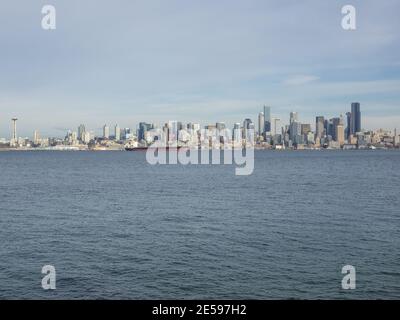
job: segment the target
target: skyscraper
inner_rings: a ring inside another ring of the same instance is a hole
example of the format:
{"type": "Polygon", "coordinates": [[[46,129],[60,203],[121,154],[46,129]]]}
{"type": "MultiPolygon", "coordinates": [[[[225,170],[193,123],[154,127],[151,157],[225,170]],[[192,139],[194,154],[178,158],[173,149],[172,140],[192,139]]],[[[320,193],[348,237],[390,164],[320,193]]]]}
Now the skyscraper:
{"type": "Polygon", "coordinates": [[[258,116],[258,134],[261,135],[262,135],[264,131],[265,123],[264,113],[262,112],[260,112],[258,116]]]}
{"type": "Polygon", "coordinates": [[[360,103],[356,102],[353,102],[351,105],[351,134],[353,134],[353,135],[359,132],[361,132],[361,118],[360,103]]]}
{"type": "Polygon", "coordinates": [[[335,141],[338,141],[338,137],[337,128],[339,125],[342,125],[342,119],[338,117],[335,117],[330,120],[332,124],[332,129],[331,133],[332,137],[335,141]]]}
{"type": "Polygon", "coordinates": [[[254,136],[254,131],[255,127],[254,124],[251,119],[248,118],[244,120],[243,125],[242,138],[245,139],[247,140],[245,141],[252,141],[252,139],[254,136]]]}
{"type": "Polygon", "coordinates": [[[290,124],[295,121],[298,121],[298,113],[296,112],[290,112],[290,124]]]}
{"type": "Polygon", "coordinates": [[[85,131],[83,134],[82,138],[82,142],[86,144],[89,144],[90,142],[92,137],[91,136],[90,132],[85,131]]]}
{"type": "Polygon", "coordinates": [[[311,132],[311,125],[309,124],[301,124],[301,134],[304,135],[308,135],[309,132],[311,132]]]}
{"type": "Polygon", "coordinates": [[[226,124],[223,122],[216,122],[216,131],[217,129],[216,135],[220,137],[216,139],[220,140],[218,141],[222,143],[226,142],[225,141],[224,138],[225,134],[224,133],[226,128],[226,124]]]}
{"type": "Polygon", "coordinates": [[[109,139],[110,131],[110,129],[108,125],[104,125],[103,128],[103,138],[108,139],[109,139]]]}
{"type": "Polygon", "coordinates": [[[298,137],[301,137],[301,123],[297,121],[292,121],[290,125],[290,130],[289,128],[290,134],[290,140],[294,143],[299,143],[300,138],[298,137]]]}
{"type": "Polygon", "coordinates": [[[85,126],[86,125],[82,124],[78,127],[78,139],[82,141],[84,137],[86,131],[85,126]]]}
{"type": "Polygon", "coordinates": [[[264,106],[264,133],[269,134],[270,134],[271,130],[271,107],[267,106],[264,106]]]}
{"type": "Polygon", "coordinates": [[[201,125],[198,123],[193,123],[193,130],[196,132],[200,130],[201,129],[201,125]]]}
{"type": "Polygon", "coordinates": [[[133,136],[133,134],[131,128],[125,128],[123,134],[123,138],[126,140],[128,140],[132,138],[133,136]]]}
{"type": "Polygon", "coordinates": [[[233,133],[233,138],[236,143],[240,142],[241,140],[242,135],[240,123],[236,123],[234,124],[233,133]]]}
{"type": "Polygon", "coordinates": [[[115,135],[114,133],[115,139],[116,141],[120,141],[121,139],[120,140],[121,136],[121,130],[118,124],[116,124],[115,127],[115,135]]]}
{"type": "Polygon", "coordinates": [[[145,132],[150,131],[152,128],[153,130],[153,124],[145,123],[146,122],[141,122],[139,123],[138,136],[138,141],[141,141],[145,139],[145,132]]]}
{"type": "Polygon", "coordinates": [[[343,146],[345,138],[344,133],[344,126],[342,124],[338,124],[336,127],[335,132],[336,130],[336,141],[339,142],[340,146],[343,146]]]}
{"type": "Polygon", "coordinates": [[[399,146],[400,144],[400,135],[397,135],[397,129],[394,129],[394,140],[393,142],[394,146],[399,146]]]}
{"type": "Polygon", "coordinates": [[[243,128],[246,129],[250,129],[254,128],[254,125],[251,119],[248,118],[244,120],[243,124],[243,128]]]}
{"type": "Polygon", "coordinates": [[[277,128],[278,130],[277,124],[280,120],[279,118],[274,118],[274,136],[278,135],[277,134],[277,128]]]}
{"type": "Polygon", "coordinates": [[[17,134],[17,128],[16,123],[18,119],[16,118],[12,118],[13,129],[12,130],[12,142],[15,143],[16,143],[17,139],[18,139],[17,134]]]}
{"type": "Polygon", "coordinates": [[[178,121],[168,121],[168,141],[171,142],[177,141],[178,137],[178,133],[179,129],[178,128],[179,124],[178,121]]]}
{"type": "Polygon", "coordinates": [[[223,122],[216,122],[216,129],[220,131],[225,130],[226,128],[226,124],[223,122]]]}
{"type": "Polygon", "coordinates": [[[324,127],[324,117],[322,116],[317,116],[316,119],[316,134],[317,138],[321,138],[323,137],[324,127]]]}
{"type": "Polygon", "coordinates": [[[334,135],[334,130],[333,119],[326,119],[324,123],[324,128],[327,136],[329,136],[333,137],[334,135]]]}
{"type": "Polygon", "coordinates": [[[326,119],[324,121],[324,127],[325,135],[328,136],[329,134],[328,129],[329,131],[329,121],[330,120],[326,119]]]}
{"type": "Polygon", "coordinates": [[[33,141],[35,145],[39,144],[39,142],[40,136],[38,131],[36,130],[35,129],[33,136],[33,141]]]}
{"type": "Polygon", "coordinates": [[[352,133],[351,131],[352,123],[352,116],[351,112],[347,112],[346,114],[347,124],[345,135],[347,140],[348,139],[352,133]]]}

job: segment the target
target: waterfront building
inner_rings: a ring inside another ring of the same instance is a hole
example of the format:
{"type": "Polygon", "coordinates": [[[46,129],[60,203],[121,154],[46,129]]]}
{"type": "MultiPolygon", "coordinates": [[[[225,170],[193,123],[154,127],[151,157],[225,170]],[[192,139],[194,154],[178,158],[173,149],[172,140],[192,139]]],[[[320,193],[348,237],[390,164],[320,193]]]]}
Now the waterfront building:
{"type": "Polygon", "coordinates": [[[328,143],[328,148],[331,149],[340,149],[341,147],[340,143],[339,142],[334,140],[330,140],[328,143]]]}

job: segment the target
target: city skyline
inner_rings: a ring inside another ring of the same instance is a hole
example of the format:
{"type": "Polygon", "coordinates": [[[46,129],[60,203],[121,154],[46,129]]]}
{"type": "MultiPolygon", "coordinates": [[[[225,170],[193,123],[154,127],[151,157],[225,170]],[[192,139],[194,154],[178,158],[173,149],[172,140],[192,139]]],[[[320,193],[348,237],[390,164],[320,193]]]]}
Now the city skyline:
{"type": "MultiPolygon", "coordinates": [[[[76,127],[77,123],[84,122],[94,132],[99,135],[103,130],[104,124],[112,125],[113,124],[119,124],[123,127],[137,128],[142,121],[162,124],[160,123],[173,119],[182,122],[199,122],[205,125],[216,122],[221,121],[225,122],[229,127],[233,127],[236,122],[244,120],[242,118],[250,117],[256,123],[258,120],[259,113],[253,112],[250,114],[243,114],[241,118],[232,119],[231,116],[227,115],[228,122],[223,118],[215,118],[211,116],[207,120],[201,121],[197,120],[193,117],[174,116],[173,114],[162,119],[156,116],[152,119],[160,119],[156,122],[150,118],[144,119],[139,119],[138,117],[130,115],[123,118],[112,114],[109,119],[100,119],[98,123],[91,116],[87,116],[83,119],[78,119],[67,121],[73,124],[69,126],[55,126],[47,122],[42,128],[43,132],[46,136],[58,136],[66,131],[71,130],[76,127]]],[[[383,121],[385,122],[374,121],[375,117],[364,113],[363,120],[364,125],[363,129],[370,130],[376,130],[383,129],[392,130],[400,127],[400,121],[396,117],[392,117],[391,122],[383,121]],[[386,125],[387,123],[394,126],[386,125]]],[[[18,115],[18,123],[23,124],[19,131],[21,136],[31,136],[33,132],[40,127],[33,124],[36,123],[35,119],[18,115]]],[[[12,130],[12,125],[9,120],[15,117],[15,113],[7,112],[11,115],[10,119],[5,118],[3,109],[0,112],[0,138],[9,138],[12,130]]],[[[274,119],[279,119],[281,123],[289,123],[291,110],[287,113],[283,113],[277,109],[271,118],[271,127],[274,126],[274,119]]],[[[310,111],[304,114],[296,111],[300,116],[303,123],[315,123],[315,115],[310,111]]],[[[331,112],[318,112],[329,118],[339,115],[345,116],[348,110],[343,109],[339,114],[331,112]]],[[[261,103],[263,114],[265,103],[261,103]]],[[[256,111],[257,106],[251,108],[256,111]]],[[[363,102],[363,110],[365,108],[363,102]]]]}
{"type": "Polygon", "coordinates": [[[7,136],[10,130],[8,120],[15,116],[21,117],[22,135],[31,135],[36,128],[47,128],[44,134],[57,136],[66,129],[75,127],[78,119],[93,128],[99,128],[106,120],[124,126],[146,121],[161,122],[171,118],[181,121],[215,122],[222,119],[230,125],[250,115],[254,121],[258,114],[252,112],[257,105],[270,105],[280,112],[274,115],[286,122],[290,110],[298,111],[303,121],[312,123],[315,111],[330,117],[343,113],[348,101],[363,101],[365,128],[396,128],[400,122],[400,69],[398,32],[400,25],[397,14],[400,8],[398,1],[353,1],[357,12],[357,30],[345,31],[341,26],[341,4],[316,1],[297,3],[290,1],[210,2],[190,3],[176,0],[166,3],[154,1],[139,2],[121,1],[117,11],[111,3],[103,1],[70,2],[54,1],[58,19],[57,30],[45,31],[40,27],[40,1],[2,3],[0,12],[1,22],[10,25],[18,23],[19,28],[2,28],[0,35],[3,49],[0,53],[1,78],[0,83],[0,136],[7,136]],[[119,22],[104,24],[104,17],[119,22]]]}
{"type": "MultiPolygon", "coordinates": [[[[275,130],[279,130],[287,124],[291,124],[293,120],[303,123],[310,124],[313,131],[318,135],[317,118],[328,119],[337,117],[346,118],[346,123],[342,123],[346,131],[345,135],[348,135],[347,129],[352,135],[363,130],[367,131],[370,130],[374,131],[382,129],[390,131],[398,129],[397,125],[393,128],[387,127],[370,128],[372,127],[361,126],[360,102],[352,102],[349,111],[345,110],[339,114],[329,116],[321,112],[317,114],[309,121],[302,118],[298,111],[290,111],[289,116],[277,117],[279,113],[271,112],[271,106],[263,105],[261,111],[253,117],[245,116],[244,118],[249,119],[253,122],[257,133],[260,133],[260,125],[262,120],[262,132],[269,132],[271,135],[276,134],[275,130]],[[359,114],[357,118],[354,117],[350,120],[349,116],[355,112],[359,114]],[[265,116],[266,112],[268,115],[267,119],[265,116]],[[287,121],[283,120],[287,117],[287,121]]],[[[203,123],[195,120],[180,120],[172,117],[159,122],[138,120],[134,124],[121,125],[118,123],[110,121],[105,121],[100,127],[97,123],[94,127],[88,126],[88,132],[98,137],[105,136],[105,130],[109,131],[107,136],[111,136],[111,126],[117,126],[122,129],[129,128],[137,131],[143,123],[150,123],[159,127],[169,121],[177,121],[183,123],[198,123],[203,127],[211,124],[222,123],[228,128],[234,128],[236,123],[244,121],[238,118],[236,122],[230,123],[220,119],[203,123]]],[[[13,117],[11,120],[10,133],[4,136],[0,135],[0,138],[5,139],[9,138],[13,140],[16,127],[16,121],[20,118],[13,117]]],[[[65,128],[59,128],[59,135],[45,135],[49,137],[60,137],[66,132],[71,131],[75,131],[75,127],[65,128]]],[[[42,133],[46,133],[47,128],[35,128],[31,133],[25,134],[19,134],[19,137],[32,137],[38,129],[42,133]]],[[[79,120],[80,124],[76,130],[79,140],[81,137],[81,126],[86,127],[87,121],[79,120]]],[[[363,113],[363,124],[368,119],[363,113]]],[[[22,127],[21,133],[28,131],[22,127]]]]}
{"type": "Polygon", "coordinates": [[[58,150],[62,149],[67,150],[138,150],[155,145],[162,140],[165,145],[194,148],[207,146],[211,148],[230,147],[236,148],[250,146],[265,149],[319,149],[323,148],[334,149],[397,148],[400,143],[400,137],[397,133],[397,127],[393,130],[382,129],[378,130],[367,130],[363,128],[361,106],[360,102],[352,102],[346,116],[341,115],[331,118],[320,115],[315,116],[314,126],[310,123],[303,123],[299,117],[299,113],[295,111],[290,112],[289,123],[281,123],[281,119],[271,116],[271,106],[264,105],[256,121],[246,117],[242,122],[236,122],[231,129],[225,122],[221,121],[206,124],[169,120],[158,125],[153,122],[140,122],[136,128],[128,127],[121,127],[115,123],[113,135],[109,124],[104,124],[100,135],[96,134],[82,123],[78,126],[77,131],[69,129],[64,137],[41,137],[40,132],[36,129],[33,134],[33,139],[21,137],[17,134],[17,118],[12,118],[12,131],[10,141],[0,137],[0,145],[4,150],[8,147],[12,150],[16,148],[58,150]]]}

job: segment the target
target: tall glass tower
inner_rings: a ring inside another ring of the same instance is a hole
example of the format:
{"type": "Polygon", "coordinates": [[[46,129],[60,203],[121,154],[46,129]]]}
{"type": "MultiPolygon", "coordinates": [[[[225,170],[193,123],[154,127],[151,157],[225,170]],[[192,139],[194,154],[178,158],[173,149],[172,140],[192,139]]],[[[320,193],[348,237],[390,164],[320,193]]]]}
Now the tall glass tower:
{"type": "Polygon", "coordinates": [[[264,117],[264,113],[262,112],[260,112],[258,116],[258,133],[261,137],[262,133],[263,135],[265,123],[264,117]]]}
{"type": "Polygon", "coordinates": [[[356,102],[353,102],[351,105],[351,134],[354,134],[358,132],[361,132],[361,120],[360,103],[356,102]]]}
{"type": "Polygon", "coordinates": [[[295,121],[298,121],[298,113],[296,112],[290,112],[290,124],[295,121]]]}
{"type": "Polygon", "coordinates": [[[351,131],[352,123],[352,119],[351,121],[352,117],[351,112],[347,112],[346,114],[347,122],[347,126],[345,134],[346,135],[346,139],[348,139],[352,133],[351,131]]]}
{"type": "Polygon", "coordinates": [[[265,106],[264,107],[264,133],[270,133],[271,131],[271,107],[265,106]]]}
{"type": "Polygon", "coordinates": [[[86,125],[82,124],[78,127],[78,139],[81,140],[82,140],[86,131],[85,126],[86,125]]]}
{"type": "Polygon", "coordinates": [[[316,135],[318,138],[322,138],[324,134],[324,122],[325,120],[323,116],[317,116],[316,119],[316,135]]]}

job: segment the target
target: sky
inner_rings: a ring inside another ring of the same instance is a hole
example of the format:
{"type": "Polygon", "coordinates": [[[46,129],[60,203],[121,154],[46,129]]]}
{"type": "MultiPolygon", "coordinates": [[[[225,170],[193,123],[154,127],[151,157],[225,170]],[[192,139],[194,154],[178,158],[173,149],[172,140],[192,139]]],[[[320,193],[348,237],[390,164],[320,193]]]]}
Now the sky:
{"type": "Polygon", "coordinates": [[[135,128],[140,121],[162,123],[171,120],[206,124],[223,121],[230,125],[249,117],[255,122],[264,104],[270,106],[272,116],[281,119],[282,124],[288,121],[290,111],[297,111],[301,122],[314,124],[316,115],[332,117],[348,112],[352,101],[360,102],[364,129],[400,128],[400,18],[400,0],[352,0],[340,1],[302,0],[259,0],[140,0],[84,0],[2,0],[0,6],[0,137],[10,138],[11,132],[11,117],[18,117],[18,136],[32,136],[33,130],[38,129],[42,136],[64,136],[68,129],[75,130],[81,122],[98,134],[104,124],[135,128]],[[356,30],[344,30],[341,25],[342,17],[341,8],[349,3],[356,8],[356,30]],[[56,30],[42,30],[42,5],[51,4],[56,8],[56,30]]]}

